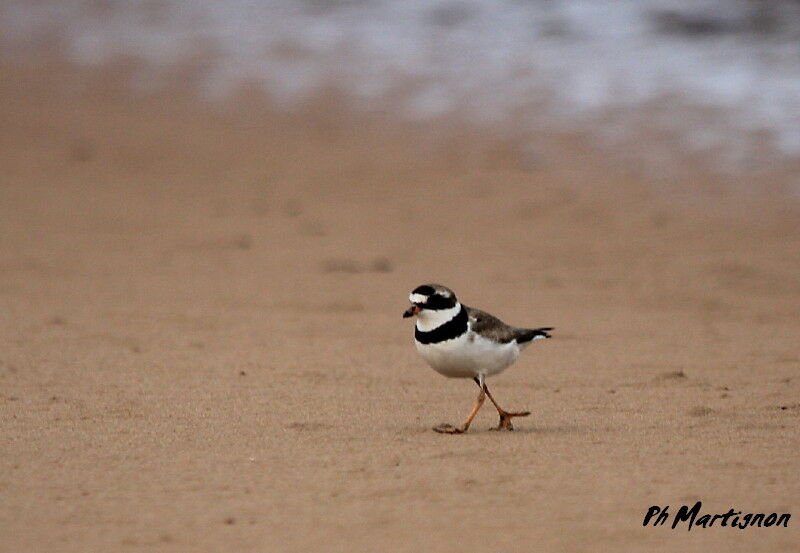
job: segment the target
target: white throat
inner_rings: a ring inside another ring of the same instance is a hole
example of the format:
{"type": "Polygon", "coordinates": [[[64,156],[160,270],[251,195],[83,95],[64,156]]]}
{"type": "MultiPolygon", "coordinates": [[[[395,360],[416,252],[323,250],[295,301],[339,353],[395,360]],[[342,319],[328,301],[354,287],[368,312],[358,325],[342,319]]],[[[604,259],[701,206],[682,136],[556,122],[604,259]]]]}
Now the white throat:
{"type": "Polygon", "coordinates": [[[455,317],[461,309],[461,304],[457,302],[454,307],[444,310],[432,310],[424,309],[417,315],[416,328],[423,332],[428,332],[446,323],[455,317]]]}

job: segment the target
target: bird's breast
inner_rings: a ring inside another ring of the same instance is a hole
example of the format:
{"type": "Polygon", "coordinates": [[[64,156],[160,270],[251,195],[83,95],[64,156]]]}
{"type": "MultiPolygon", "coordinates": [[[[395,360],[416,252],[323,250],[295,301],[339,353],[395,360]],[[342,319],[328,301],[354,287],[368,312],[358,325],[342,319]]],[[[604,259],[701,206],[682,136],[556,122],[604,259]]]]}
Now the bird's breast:
{"type": "Polygon", "coordinates": [[[439,342],[426,344],[416,341],[417,350],[426,362],[436,371],[446,376],[453,377],[472,378],[481,373],[488,375],[495,374],[506,368],[516,360],[520,350],[516,342],[501,344],[488,339],[470,330],[455,338],[439,342]]]}

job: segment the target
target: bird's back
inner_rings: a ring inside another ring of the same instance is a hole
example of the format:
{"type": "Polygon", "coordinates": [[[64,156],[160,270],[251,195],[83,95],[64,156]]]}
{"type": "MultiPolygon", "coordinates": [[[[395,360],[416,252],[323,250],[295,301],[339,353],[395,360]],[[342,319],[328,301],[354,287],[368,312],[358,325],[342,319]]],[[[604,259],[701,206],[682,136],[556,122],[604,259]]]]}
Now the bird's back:
{"type": "Polygon", "coordinates": [[[470,327],[474,332],[486,338],[499,343],[504,344],[515,341],[519,344],[526,344],[538,338],[551,338],[549,331],[554,330],[550,327],[534,329],[515,327],[507,324],[498,318],[484,311],[474,308],[465,306],[469,317],[470,327]]]}

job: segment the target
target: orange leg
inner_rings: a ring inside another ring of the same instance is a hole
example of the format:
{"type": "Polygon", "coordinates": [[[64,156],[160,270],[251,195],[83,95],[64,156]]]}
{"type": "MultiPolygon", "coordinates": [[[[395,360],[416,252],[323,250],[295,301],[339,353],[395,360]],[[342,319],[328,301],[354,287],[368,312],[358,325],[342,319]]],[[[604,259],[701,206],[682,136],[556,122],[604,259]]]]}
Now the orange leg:
{"type": "Polygon", "coordinates": [[[511,422],[511,418],[528,416],[532,413],[530,411],[516,412],[509,412],[502,409],[498,404],[489,391],[484,381],[482,384],[479,378],[473,379],[483,392],[484,391],[496,408],[500,417],[500,421],[497,430],[513,430],[513,426],[511,422]]]}
{"type": "Polygon", "coordinates": [[[467,431],[471,423],[484,403],[487,393],[483,388],[482,388],[478,396],[476,404],[463,423],[461,427],[454,427],[449,424],[444,424],[434,427],[433,430],[440,433],[455,434],[461,434],[467,431]]]}

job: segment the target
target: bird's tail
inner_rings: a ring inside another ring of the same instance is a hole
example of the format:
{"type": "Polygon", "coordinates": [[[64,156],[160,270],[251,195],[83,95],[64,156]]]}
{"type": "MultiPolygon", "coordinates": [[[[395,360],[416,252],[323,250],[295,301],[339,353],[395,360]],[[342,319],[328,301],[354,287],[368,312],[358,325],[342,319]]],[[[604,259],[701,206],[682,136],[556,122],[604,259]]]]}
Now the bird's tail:
{"type": "Polygon", "coordinates": [[[549,332],[555,329],[552,327],[542,327],[544,328],[530,329],[526,329],[522,336],[518,339],[518,343],[524,343],[532,341],[538,339],[547,339],[552,337],[549,332]]]}

